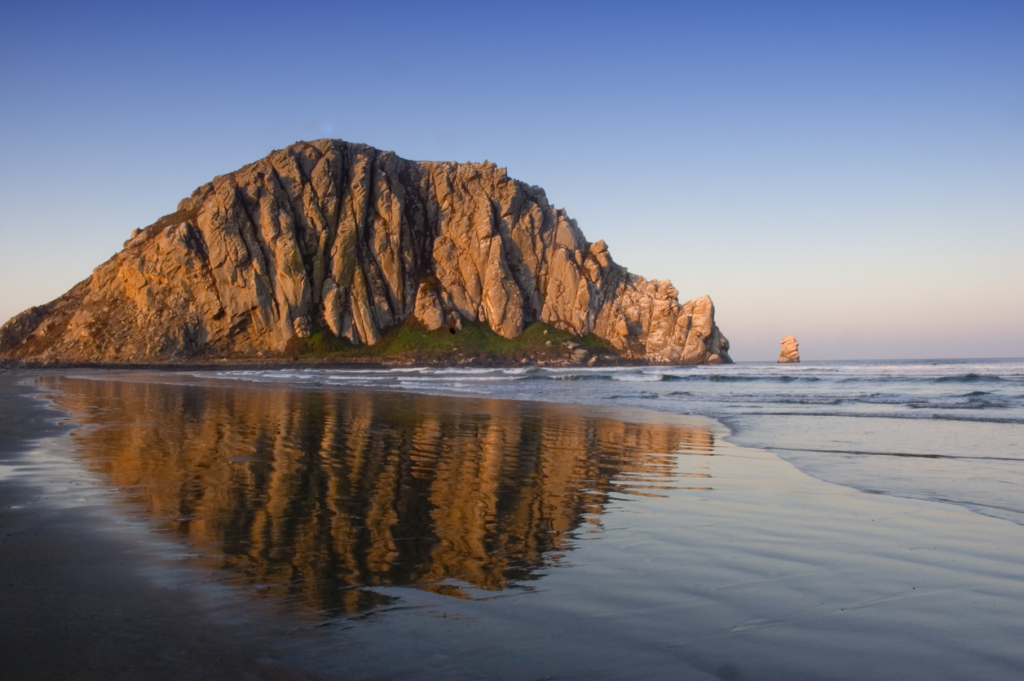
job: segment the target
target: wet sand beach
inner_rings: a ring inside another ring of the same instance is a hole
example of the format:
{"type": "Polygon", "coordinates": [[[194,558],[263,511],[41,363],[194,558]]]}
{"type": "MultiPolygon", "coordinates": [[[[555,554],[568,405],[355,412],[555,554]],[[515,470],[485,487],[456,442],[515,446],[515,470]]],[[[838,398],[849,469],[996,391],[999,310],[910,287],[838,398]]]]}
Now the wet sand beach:
{"type": "Polygon", "coordinates": [[[320,677],[275,663],[267,634],[251,622],[251,612],[246,614],[247,624],[239,629],[233,622],[239,612],[222,600],[216,612],[197,590],[181,584],[170,586],[150,578],[157,563],[154,548],[143,546],[107,512],[102,486],[84,478],[76,469],[44,455],[43,451],[62,451],[61,440],[72,429],[65,414],[47,407],[24,382],[40,372],[10,371],[0,375],[0,642],[0,668],[5,679],[312,679],[320,677]]]}
{"type": "Polygon", "coordinates": [[[33,376],[55,406],[79,427],[72,430],[16,382],[27,375],[2,376],[4,477],[0,479],[0,563],[4,668],[19,671],[13,678],[91,678],[726,679],[1015,679],[1024,674],[1024,526],[950,505],[871,494],[814,479],[769,451],[731,444],[727,429],[715,420],[620,408],[313,387],[232,385],[177,375],[81,372],[33,376]]]}

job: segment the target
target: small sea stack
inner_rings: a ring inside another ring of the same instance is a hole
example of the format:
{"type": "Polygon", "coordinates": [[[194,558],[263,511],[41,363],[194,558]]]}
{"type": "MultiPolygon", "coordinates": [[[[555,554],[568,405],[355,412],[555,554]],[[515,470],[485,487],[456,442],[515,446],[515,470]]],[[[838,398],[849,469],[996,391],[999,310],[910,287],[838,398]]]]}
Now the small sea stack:
{"type": "Polygon", "coordinates": [[[790,335],[780,341],[782,347],[778,363],[800,363],[798,348],[799,344],[793,335],[790,335]]]}

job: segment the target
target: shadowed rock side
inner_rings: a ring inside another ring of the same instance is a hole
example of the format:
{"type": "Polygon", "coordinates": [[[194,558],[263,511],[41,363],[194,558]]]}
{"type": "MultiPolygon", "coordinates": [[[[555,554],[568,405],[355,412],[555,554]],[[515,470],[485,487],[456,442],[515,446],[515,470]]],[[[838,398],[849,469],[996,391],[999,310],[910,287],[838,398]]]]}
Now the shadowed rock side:
{"type": "Polygon", "coordinates": [[[707,296],[681,305],[670,281],[649,281],[614,263],[603,241],[590,244],[564,210],[551,207],[542,189],[512,179],[493,163],[412,162],[367,146],[334,139],[292,145],[201,187],[180,203],[177,212],[134,234],[121,251],[65,296],[15,317],[0,329],[0,357],[119,362],[283,352],[291,340],[320,326],[357,345],[375,343],[389,330],[413,317],[429,330],[458,326],[462,320],[486,322],[497,334],[512,339],[529,323],[539,320],[579,336],[593,333],[609,342],[620,355],[661,363],[729,363],[728,342],[715,325],[713,304],[707,296]]]}
{"type": "Polygon", "coordinates": [[[556,564],[560,555],[572,548],[574,530],[584,523],[597,524],[611,494],[658,494],[673,485],[677,454],[710,455],[715,439],[708,430],[592,417],[582,410],[557,405],[400,395],[225,388],[54,378],[45,381],[60,408],[72,412],[83,427],[72,435],[85,466],[153,521],[155,527],[186,542],[188,552],[212,568],[228,570],[234,581],[316,612],[354,612],[389,600],[371,588],[377,586],[411,586],[459,597],[472,597],[470,587],[490,591],[538,578],[536,570],[556,564]]]}

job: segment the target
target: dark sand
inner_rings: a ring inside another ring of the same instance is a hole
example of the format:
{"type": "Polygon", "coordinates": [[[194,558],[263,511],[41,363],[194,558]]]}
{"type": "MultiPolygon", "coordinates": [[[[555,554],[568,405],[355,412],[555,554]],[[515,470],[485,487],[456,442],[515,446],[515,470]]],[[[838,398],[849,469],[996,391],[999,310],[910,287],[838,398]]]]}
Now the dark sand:
{"type": "MultiPolygon", "coordinates": [[[[0,677],[11,680],[48,679],[311,679],[320,677],[275,663],[275,648],[251,621],[240,627],[229,621],[220,601],[214,608],[195,589],[158,585],[144,574],[149,558],[127,537],[100,526],[95,516],[80,508],[61,508],[45,489],[26,482],[22,476],[0,476],[0,677]]],[[[18,383],[30,374],[17,370],[0,373],[0,467],[31,465],[28,453],[41,438],[58,437],[71,429],[61,424],[64,416],[31,396],[34,390],[18,383]]]]}

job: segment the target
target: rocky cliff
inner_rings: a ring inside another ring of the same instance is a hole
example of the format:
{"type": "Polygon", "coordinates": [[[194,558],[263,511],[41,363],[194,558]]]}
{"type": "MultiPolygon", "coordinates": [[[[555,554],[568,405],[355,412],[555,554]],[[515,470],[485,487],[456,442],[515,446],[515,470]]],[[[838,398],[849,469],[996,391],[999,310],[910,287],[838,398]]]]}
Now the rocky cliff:
{"type": "Polygon", "coordinates": [[[319,326],[356,345],[376,343],[385,333],[413,318],[429,330],[460,328],[462,320],[484,322],[506,339],[517,336],[529,322],[542,321],[577,335],[596,334],[623,356],[657,363],[729,363],[728,342],[715,325],[713,304],[707,296],[681,305],[671,282],[640,278],[614,262],[603,241],[588,243],[574,220],[548,203],[543,189],[514,180],[492,163],[412,162],[365,145],[333,140],[297,143],[198,188],[171,214],[131,236],[122,250],[61,298],[18,315],[0,329],[0,357],[74,361],[127,362],[276,353],[319,326]]]}

